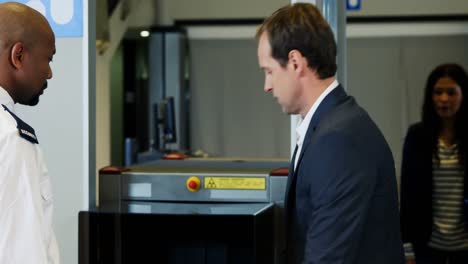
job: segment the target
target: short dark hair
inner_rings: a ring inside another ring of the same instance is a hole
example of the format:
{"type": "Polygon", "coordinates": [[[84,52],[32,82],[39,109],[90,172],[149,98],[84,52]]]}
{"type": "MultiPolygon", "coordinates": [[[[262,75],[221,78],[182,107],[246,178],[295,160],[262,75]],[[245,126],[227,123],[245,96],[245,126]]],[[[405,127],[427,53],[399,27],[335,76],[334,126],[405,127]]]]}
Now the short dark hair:
{"type": "Polygon", "coordinates": [[[256,35],[258,40],[265,31],[271,46],[271,55],[283,68],[287,63],[290,50],[297,50],[306,58],[310,68],[316,70],[319,77],[323,79],[334,76],[337,70],[336,59],[337,49],[333,33],[329,25],[320,12],[314,5],[305,3],[298,3],[282,7],[265,20],[258,29],[256,35]]]}
{"type": "Polygon", "coordinates": [[[438,80],[444,77],[448,77],[457,83],[461,90],[462,96],[462,100],[460,108],[456,114],[455,129],[455,137],[458,142],[460,148],[459,153],[465,158],[467,158],[467,143],[468,138],[467,123],[468,111],[467,107],[468,85],[468,75],[461,65],[451,63],[438,65],[429,75],[427,81],[424,94],[424,100],[422,110],[422,122],[425,129],[428,134],[432,150],[435,154],[437,151],[437,141],[441,128],[441,120],[437,113],[433,100],[433,95],[434,87],[438,80]]]}

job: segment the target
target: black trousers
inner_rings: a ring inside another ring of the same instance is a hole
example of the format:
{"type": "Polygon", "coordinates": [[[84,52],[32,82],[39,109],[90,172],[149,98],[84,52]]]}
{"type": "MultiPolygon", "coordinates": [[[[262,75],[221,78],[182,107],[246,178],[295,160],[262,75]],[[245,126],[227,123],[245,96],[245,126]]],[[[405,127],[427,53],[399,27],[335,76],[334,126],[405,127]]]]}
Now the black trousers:
{"type": "Polygon", "coordinates": [[[431,248],[426,245],[414,245],[414,249],[416,264],[468,264],[468,250],[464,251],[445,251],[431,248]]]}

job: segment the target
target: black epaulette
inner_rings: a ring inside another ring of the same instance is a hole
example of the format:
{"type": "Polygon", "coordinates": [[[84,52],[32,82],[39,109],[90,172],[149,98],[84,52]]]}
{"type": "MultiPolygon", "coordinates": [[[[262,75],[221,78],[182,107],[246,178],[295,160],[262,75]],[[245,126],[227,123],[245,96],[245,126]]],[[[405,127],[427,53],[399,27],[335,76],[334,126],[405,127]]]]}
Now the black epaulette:
{"type": "Polygon", "coordinates": [[[12,112],[4,105],[2,103],[3,108],[16,120],[19,133],[20,136],[25,139],[32,143],[37,144],[38,144],[38,140],[35,134],[35,130],[29,125],[23,121],[12,112]]]}

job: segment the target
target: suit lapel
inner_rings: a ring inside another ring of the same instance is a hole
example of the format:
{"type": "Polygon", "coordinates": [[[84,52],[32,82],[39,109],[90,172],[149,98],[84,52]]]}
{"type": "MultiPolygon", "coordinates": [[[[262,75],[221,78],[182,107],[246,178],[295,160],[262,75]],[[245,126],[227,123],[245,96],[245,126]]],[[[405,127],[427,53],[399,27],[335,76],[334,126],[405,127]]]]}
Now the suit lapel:
{"type": "Polygon", "coordinates": [[[313,115],[307,131],[304,140],[300,155],[297,163],[296,170],[299,168],[302,158],[314,135],[314,132],[318,129],[321,119],[331,110],[341,103],[348,97],[346,93],[341,85],[340,85],[331,92],[324,99],[320,104],[316,111],[313,115]]]}
{"type": "MultiPolygon", "coordinates": [[[[294,177],[293,176],[295,173],[294,167],[296,155],[297,155],[298,145],[296,145],[292,158],[290,164],[288,172],[288,176],[286,190],[287,190],[286,194],[289,194],[289,191],[291,187],[292,183],[294,177]]],[[[289,202],[289,195],[285,195],[285,204],[286,206],[289,202]]]]}
{"type": "Polygon", "coordinates": [[[299,155],[298,161],[295,170],[294,167],[295,155],[297,155],[297,145],[296,147],[294,155],[290,165],[287,186],[285,198],[285,206],[287,210],[292,209],[293,203],[294,205],[296,184],[297,172],[300,166],[302,158],[313,136],[319,125],[321,119],[328,112],[348,98],[348,97],[341,84],[328,94],[320,104],[316,111],[313,115],[307,131],[304,140],[301,151],[299,155]]]}

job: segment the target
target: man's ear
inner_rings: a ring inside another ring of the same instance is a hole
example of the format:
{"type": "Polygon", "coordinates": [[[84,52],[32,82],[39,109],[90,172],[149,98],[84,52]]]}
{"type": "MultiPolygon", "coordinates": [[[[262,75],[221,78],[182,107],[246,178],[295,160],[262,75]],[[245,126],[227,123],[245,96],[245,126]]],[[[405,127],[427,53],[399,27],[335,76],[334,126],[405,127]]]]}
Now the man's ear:
{"type": "Polygon", "coordinates": [[[293,66],[295,71],[299,73],[301,73],[306,69],[307,65],[307,61],[305,57],[303,56],[302,56],[301,52],[295,49],[293,50],[291,50],[288,55],[289,63],[293,66]]]}
{"type": "Polygon", "coordinates": [[[19,42],[18,42],[13,45],[13,46],[10,53],[10,59],[11,63],[14,68],[19,69],[23,67],[24,55],[24,47],[23,43],[19,42]]]}

